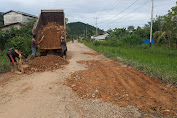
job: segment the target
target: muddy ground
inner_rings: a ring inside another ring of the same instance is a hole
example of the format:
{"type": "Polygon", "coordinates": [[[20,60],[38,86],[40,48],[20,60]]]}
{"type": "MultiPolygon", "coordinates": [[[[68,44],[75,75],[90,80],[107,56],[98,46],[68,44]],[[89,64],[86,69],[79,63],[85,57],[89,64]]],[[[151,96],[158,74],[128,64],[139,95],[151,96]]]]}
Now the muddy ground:
{"type": "Polygon", "coordinates": [[[17,75],[11,72],[0,75],[0,118],[75,118],[109,118],[113,117],[120,118],[124,117],[125,118],[151,117],[155,118],[164,117],[176,117],[177,109],[177,89],[170,85],[165,85],[155,78],[150,77],[132,68],[117,62],[111,60],[99,53],[95,52],[82,44],[76,42],[74,43],[68,43],[68,64],[62,66],[62,68],[57,68],[51,71],[37,72],[30,74],[17,75]]]}

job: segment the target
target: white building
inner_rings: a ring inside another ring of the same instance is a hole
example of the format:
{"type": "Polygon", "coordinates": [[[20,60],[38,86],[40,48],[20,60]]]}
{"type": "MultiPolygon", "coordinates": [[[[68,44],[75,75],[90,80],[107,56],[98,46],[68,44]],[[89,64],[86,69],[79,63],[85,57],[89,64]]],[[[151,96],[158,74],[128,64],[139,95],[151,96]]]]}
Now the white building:
{"type": "Polygon", "coordinates": [[[28,22],[28,19],[37,18],[36,16],[22,12],[10,10],[10,11],[7,12],[3,14],[4,24],[4,26],[0,27],[2,30],[5,30],[13,26],[13,27],[20,28],[20,23],[23,23],[28,22]]]}
{"type": "Polygon", "coordinates": [[[94,40],[105,40],[105,38],[110,34],[106,33],[104,34],[103,34],[93,37],[94,40]]]}
{"type": "Polygon", "coordinates": [[[28,21],[28,19],[34,18],[38,18],[36,16],[22,12],[10,10],[10,11],[7,12],[3,14],[4,21],[4,25],[10,25],[8,24],[18,23],[16,22],[20,23],[24,23],[28,21]]]}

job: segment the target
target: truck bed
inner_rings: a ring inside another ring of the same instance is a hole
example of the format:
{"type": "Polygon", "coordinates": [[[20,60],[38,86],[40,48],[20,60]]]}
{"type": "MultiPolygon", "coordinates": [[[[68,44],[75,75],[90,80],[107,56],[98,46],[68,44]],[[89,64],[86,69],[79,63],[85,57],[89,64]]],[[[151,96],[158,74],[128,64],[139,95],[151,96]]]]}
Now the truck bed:
{"type": "Polygon", "coordinates": [[[40,45],[40,49],[44,50],[55,49],[61,49],[60,39],[61,41],[61,36],[65,38],[66,41],[65,21],[64,11],[62,10],[41,10],[41,13],[38,20],[34,26],[33,29],[33,34],[36,34],[37,36],[37,42],[42,42],[38,45],[40,45]]]}

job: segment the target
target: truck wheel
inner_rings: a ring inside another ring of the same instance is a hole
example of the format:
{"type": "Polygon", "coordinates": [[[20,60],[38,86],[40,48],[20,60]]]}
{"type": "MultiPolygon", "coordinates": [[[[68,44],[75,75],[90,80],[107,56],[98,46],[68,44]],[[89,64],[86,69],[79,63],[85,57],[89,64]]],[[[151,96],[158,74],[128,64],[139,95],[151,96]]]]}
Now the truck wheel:
{"type": "Polygon", "coordinates": [[[46,56],[47,54],[47,52],[45,51],[40,51],[40,56],[46,56]]]}

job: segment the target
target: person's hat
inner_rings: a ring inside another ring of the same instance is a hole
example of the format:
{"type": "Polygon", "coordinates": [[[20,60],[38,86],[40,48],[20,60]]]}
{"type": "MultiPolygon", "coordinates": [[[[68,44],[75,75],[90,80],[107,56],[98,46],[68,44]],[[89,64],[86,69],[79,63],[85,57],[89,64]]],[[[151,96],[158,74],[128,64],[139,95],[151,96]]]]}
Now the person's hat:
{"type": "Polygon", "coordinates": [[[65,38],[61,36],[61,39],[63,39],[65,38]]]}

